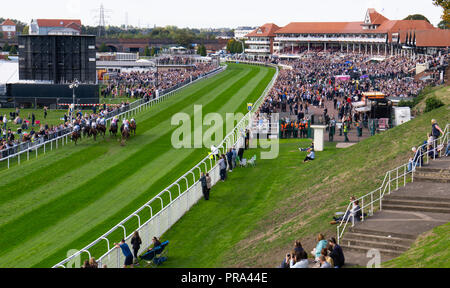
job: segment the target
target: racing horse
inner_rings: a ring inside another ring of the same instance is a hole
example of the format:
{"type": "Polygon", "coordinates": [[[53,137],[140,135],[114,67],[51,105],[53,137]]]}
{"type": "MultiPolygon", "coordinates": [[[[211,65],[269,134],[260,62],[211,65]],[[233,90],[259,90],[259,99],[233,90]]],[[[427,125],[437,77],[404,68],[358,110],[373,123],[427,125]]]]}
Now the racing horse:
{"type": "Polygon", "coordinates": [[[126,142],[129,138],[130,134],[129,128],[126,128],[122,123],[121,130],[122,138],[121,142],[121,146],[124,146],[126,142]]]}
{"type": "Polygon", "coordinates": [[[110,135],[110,136],[114,135],[115,138],[117,135],[118,130],[117,123],[113,122],[112,122],[109,129],[110,135]]]}
{"type": "Polygon", "coordinates": [[[85,124],[84,123],[82,127],[83,137],[88,137],[92,136],[90,134],[90,126],[88,126],[85,124]]]}
{"type": "Polygon", "coordinates": [[[134,132],[134,136],[136,136],[136,130],[137,126],[135,121],[134,120],[133,118],[130,123],[130,134],[134,132]]]}
{"type": "Polygon", "coordinates": [[[92,136],[93,136],[95,142],[96,140],[96,138],[98,133],[97,128],[91,127],[89,131],[89,135],[92,136]]]}
{"type": "Polygon", "coordinates": [[[106,127],[103,125],[99,124],[98,127],[98,134],[103,136],[104,138],[106,134],[106,127]]]}
{"type": "Polygon", "coordinates": [[[73,140],[76,146],[77,144],[77,142],[80,138],[81,140],[81,135],[80,131],[74,131],[71,136],[72,142],[73,140]]]}

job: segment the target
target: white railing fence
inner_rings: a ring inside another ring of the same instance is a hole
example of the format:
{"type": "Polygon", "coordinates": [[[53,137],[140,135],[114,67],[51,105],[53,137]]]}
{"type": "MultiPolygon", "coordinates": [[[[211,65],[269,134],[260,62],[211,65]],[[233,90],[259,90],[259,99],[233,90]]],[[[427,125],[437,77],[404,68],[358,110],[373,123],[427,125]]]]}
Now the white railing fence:
{"type": "Polygon", "coordinates": [[[412,162],[409,162],[389,171],[386,172],[384,179],[380,187],[369,193],[349,203],[345,212],[342,220],[337,228],[337,241],[339,242],[345,232],[349,222],[353,228],[356,220],[353,214],[360,211],[362,215],[361,217],[361,221],[365,220],[365,212],[371,217],[376,209],[382,211],[382,201],[385,195],[390,195],[392,191],[395,191],[410,182],[414,182],[414,174],[416,170],[416,167],[420,167],[422,162],[428,164],[431,160],[435,159],[435,155],[439,154],[439,158],[445,151],[450,135],[450,124],[447,124],[443,134],[437,139],[433,141],[431,149],[425,144],[417,148],[416,154],[412,162]],[[359,203],[360,209],[351,212],[353,205],[357,200],[359,203]]]}
{"type": "MultiPolygon", "coordinates": [[[[57,149],[58,147],[67,145],[71,139],[72,128],[66,128],[61,131],[60,136],[54,137],[45,141],[44,138],[39,138],[32,142],[22,143],[16,146],[0,151],[0,163],[7,161],[7,167],[9,170],[12,159],[17,158],[17,164],[20,165],[21,161],[30,159],[30,154],[35,154],[35,158],[38,158],[38,151],[41,150],[41,153],[45,154],[49,150],[57,149]]],[[[182,89],[203,79],[206,79],[226,70],[228,66],[222,66],[195,79],[189,80],[176,86],[161,92],[159,97],[146,102],[144,99],[140,99],[123,108],[114,110],[113,112],[109,113],[106,122],[107,126],[110,124],[112,119],[117,116],[121,120],[124,118],[128,118],[148,109],[153,106],[160,103],[170,97],[177,94],[182,89]]]]}
{"type": "MultiPolygon", "coordinates": [[[[186,213],[195,204],[199,201],[203,194],[200,179],[200,172],[210,173],[212,187],[220,181],[220,177],[218,161],[213,159],[208,155],[191,169],[137,210],[100,237],[73,255],[53,266],[53,268],[63,267],[64,268],[70,268],[80,259],[82,254],[89,257],[93,256],[92,250],[95,250],[97,246],[101,245],[106,246],[107,252],[97,259],[100,268],[105,265],[109,268],[121,268],[124,261],[124,257],[120,249],[114,247],[109,241],[108,236],[117,231],[123,231],[123,237],[128,245],[131,245],[131,239],[134,231],[138,231],[142,240],[142,247],[150,247],[152,243],[151,239],[155,236],[159,238],[162,235],[186,213]],[[138,224],[138,228],[127,231],[125,226],[132,221],[136,221],[137,218],[138,224]],[[146,213],[150,218],[145,223],[141,223],[140,211],[146,213]],[[153,210],[155,206],[159,208],[159,211],[153,210]]],[[[248,112],[218,146],[220,154],[225,154],[227,150],[233,146],[238,150],[245,147],[245,135],[244,131],[251,125],[251,120],[260,106],[254,105],[252,111],[248,112]]],[[[276,72],[271,81],[260,97],[255,103],[261,103],[275,83],[278,76],[278,68],[275,64],[270,66],[276,68],[276,72]]]]}

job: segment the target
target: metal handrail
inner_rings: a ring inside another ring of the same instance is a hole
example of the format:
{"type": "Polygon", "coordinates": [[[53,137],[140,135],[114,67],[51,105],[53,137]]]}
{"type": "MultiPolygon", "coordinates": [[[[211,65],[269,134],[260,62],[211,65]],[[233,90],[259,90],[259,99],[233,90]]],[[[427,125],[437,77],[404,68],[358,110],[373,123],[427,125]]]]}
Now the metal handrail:
{"type": "MultiPolygon", "coordinates": [[[[153,99],[146,102],[142,99],[140,99],[134,102],[129,104],[128,110],[122,112],[118,114],[114,113],[118,110],[108,113],[108,117],[106,120],[106,124],[111,121],[115,117],[120,117],[128,115],[136,115],[138,110],[140,111],[143,108],[148,108],[149,104],[151,106],[156,103],[163,100],[176,93],[180,90],[198,81],[209,77],[223,71],[227,69],[227,66],[223,66],[207,73],[191,81],[187,80],[184,85],[175,89],[176,90],[171,90],[173,87],[165,90],[160,94],[158,98],[153,99]],[[137,106],[133,108],[133,106],[137,106]]],[[[70,129],[67,133],[58,137],[54,138],[32,146],[27,148],[26,149],[5,157],[0,158],[0,162],[4,161],[8,161],[7,169],[11,168],[10,167],[10,159],[17,157],[19,157],[19,164],[20,162],[20,155],[24,153],[28,153],[29,151],[36,150],[50,143],[57,142],[58,140],[65,139],[66,144],[68,141],[68,137],[71,135],[72,131],[70,128],[65,128],[65,130],[70,129]]],[[[3,151],[15,148],[8,148],[0,151],[1,154],[3,151]]],[[[44,138],[39,138],[38,142],[39,141],[44,138]]]]}
{"type": "MultiPolygon", "coordinates": [[[[438,148],[449,141],[450,131],[450,124],[447,124],[440,138],[433,140],[433,148],[430,150],[426,149],[429,143],[420,146],[417,150],[412,163],[409,162],[386,172],[385,177],[380,187],[365,195],[349,203],[343,217],[344,217],[337,227],[337,239],[338,243],[343,235],[350,220],[351,220],[353,228],[355,224],[355,217],[350,213],[354,202],[358,201],[362,203],[359,209],[353,212],[355,213],[361,211],[362,217],[362,221],[364,221],[364,210],[369,207],[369,214],[373,214],[375,208],[374,205],[379,203],[379,209],[382,210],[382,201],[386,193],[391,194],[391,184],[394,183],[395,190],[399,190],[399,180],[403,179],[403,186],[406,186],[406,179],[407,175],[411,174],[411,182],[414,182],[414,174],[417,166],[421,164],[421,160],[426,154],[427,158],[427,163],[429,163],[429,156],[430,152],[433,153],[433,160],[438,148]],[[374,194],[378,192],[379,197],[374,200],[374,194]],[[364,199],[368,198],[369,196],[371,201],[364,203],[364,199]],[[440,145],[436,145],[439,141],[440,145]],[[409,165],[411,165],[411,169],[409,169],[409,165]]],[[[442,155],[442,148],[439,152],[440,156],[442,155]]]]}
{"type": "MultiPolygon", "coordinates": [[[[211,162],[211,167],[210,171],[218,167],[218,162],[213,166],[209,155],[202,159],[201,161],[154,197],[116,225],[101,236],[79,251],[55,265],[51,268],[63,267],[68,262],[76,257],[80,256],[82,252],[80,251],[86,251],[91,248],[112,233],[119,227],[123,227],[125,229],[123,225],[135,215],[144,209],[150,207],[151,215],[150,219],[136,229],[139,230],[150,222],[158,217],[169,207],[176,201],[194,187],[199,181],[194,178],[195,183],[194,183],[189,187],[187,179],[187,176],[195,171],[199,166],[204,165],[208,167],[207,163],[211,162]],[[171,201],[164,206],[164,202],[161,197],[164,193],[169,191],[173,187],[179,187],[179,185],[182,181],[186,181],[187,186],[186,190],[178,195],[175,199],[171,199],[171,201]],[[160,210],[154,215],[150,204],[160,199],[162,209],[160,210]]],[[[224,139],[217,147],[220,148],[227,142],[229,138],[236,136],[237,140],[239,135],[240,129],[248,126],[251,122],[252,117],[258,107],[254,106],[252,110],[247,113],[238,123],[234,128],[234,129],[227,134],[224,139]]],[[[255,103],[261,102],[259,101],[265,98],[274,84],[279,75],[278,66],[274,65],[270,67],[276,68],[276,72],[271,81],[262,94],[255,103]]],[[[113,247],[97,260],[100,262],[117,248],[113,247]]],[[[131,233],[128,237],[124,237],[125,240],[132,236],[131,233]]],[[[234,143],[236,144],[238,140],[234,143]]]]}

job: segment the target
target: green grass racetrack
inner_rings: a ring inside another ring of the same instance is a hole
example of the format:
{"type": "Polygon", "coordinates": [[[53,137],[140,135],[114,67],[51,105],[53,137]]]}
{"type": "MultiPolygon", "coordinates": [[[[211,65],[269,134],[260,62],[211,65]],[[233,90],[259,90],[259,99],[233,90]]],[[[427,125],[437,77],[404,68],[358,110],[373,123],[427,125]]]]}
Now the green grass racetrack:
{"type": "MultiPolygon", "coordinates": [[[[84,139],[75,147],[73,143],[28,161],[22,161],[20,166],[15,164],[8,171],[1,162],[0,179],[0,267],[50,267],[64,259],[69,249],[81,249],[103,234],[152,198],[171,183],[185,173],[207,155],[209,149],[183,149],[177,150],[171,146],[171,136],[176,127],[171,126],[171,117],[178,112],[184,112],[193,117],[195,105],[203,105],[203,115],[214,112],[221,114],[225,118],[226,113],[240,112],[246,114],[248,102],[253,103],[262,93],[276,72],[273,68],[233,64],[229,64],[227,70],[212,78],[193,84],[167,100],[137,115],[138,134],[132,137],[125,147],[121,147],[118,141],[107,136],[104,141],[100,136],[97,143],[84,139]]],[[[92,250],[96,259],[106,251],[106,243],[102,246],[92,250]]],[[[110,242],[118,242],[123,236],[123,232],[118,231],[109,237],[110,242]]],[[[137,227],[137,219],[135,224],[129,224],[127,228],[128,235],[137,227]]],[[[142,215],[141,221],[145,221],[149,217],[142,215]]]]}

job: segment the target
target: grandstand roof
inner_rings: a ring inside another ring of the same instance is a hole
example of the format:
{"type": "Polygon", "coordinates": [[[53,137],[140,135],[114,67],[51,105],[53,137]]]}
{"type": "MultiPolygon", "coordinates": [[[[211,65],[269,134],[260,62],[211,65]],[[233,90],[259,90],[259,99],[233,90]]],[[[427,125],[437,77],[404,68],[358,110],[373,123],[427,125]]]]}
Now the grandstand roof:
{"type": "Polygon", "coordinates": [[[371,24],[374,25],[380,25],[384,22],[390,20],[379,13],[374,9],[373,8],[369,8],[368,11],[370,19],[371,24]]]}
{"type": "Polygon", "coordinates": [[[267,23],[260,27],[259,27],[252,32],[246,35],[246,37],[276,37],[275,32],[279,30],[281,28],[275,24],[271,23],[267,23]]]}
{"type": "Polygon", "coordinates": [[[433,25],[424,20],[390,20],[385,17],[372,8],[369,8],[366,15],[366,22],[293,22],[275,32],[277,34],[305,34],[310,33],[325,34],[327,33],[332,34],[355,33],[395,33],[401,30],[431,30],[436,29],[433,25]],[[365,29],[362,27],[368,25],[373,25],[377,26],[376,29],[365,29]]]}
{"type": "Polygon", "coordinates": [[[427,30],[415,31],[416,46],[419,47],[450,47],[450,30],[446,29],[445,30],[441,29],[436,29],[432,30],[427,30]]]}
{"type": "Polygon", "coordinates": [[[367,30],[363,30],[361,26],[364,22],[293,22],[275,32],[277,34],[287,34],[294,33],[292,34],[313,33],[360,33],[367,30]]]}

